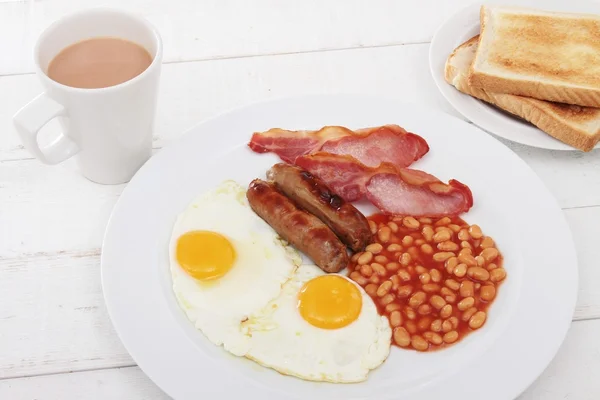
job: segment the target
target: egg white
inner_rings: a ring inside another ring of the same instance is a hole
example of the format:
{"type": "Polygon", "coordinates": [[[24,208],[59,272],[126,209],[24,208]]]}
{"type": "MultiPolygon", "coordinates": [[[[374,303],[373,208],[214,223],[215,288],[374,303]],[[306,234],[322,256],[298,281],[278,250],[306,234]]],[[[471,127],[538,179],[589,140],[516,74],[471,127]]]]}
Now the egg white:
{"type": "Polygon", "coordinates": [[[374,303],[361,287],[350,280],[359,289],[362,296],[362,309],[358,319],[343,328],[335,329],[321,329],[310,324],[302,318],[297,308],[299,291],[305,283],[314,278],[325,274],[318,267],[311,265],[301,265],[295,274],[283,287],[280,295],[259,312],[252,315],[243,325],[245,331],[250,337],[249,349],[246,354],[247,357],[264,366],[274,369],[280,373],[314,381],[341,382],[357,382],[365,380],[369,372],[384,362],[390,351],[392,331],[387,318],[379,315],[374,303]]]}
{"type": "Polygon", "coordinates": [[[198,197],[179,215],[173,228],[169,251],[170,255],[170,268],[173,281],[173,289],[180,306],[185,312],[189,320],[212,342],[239,356],[244,355],[248,348],[248,336],[241,331],[241,322],[253,313],[258,311],[273,299],[279,295],[282,286],[292,275],[301,261],[300,254],[279,238],[272,228],[252,211],[245,196],[245,189],[233,181],[226,181],[214,189],[198,197]],[[177,240],[182,234],[195,230],[206,230],[220,233],[229,239],[236,251],[236,260],[230,271],[220,278],[210,281],[199,281],[187,274],[177,262],[175,251],[177,240]]]}

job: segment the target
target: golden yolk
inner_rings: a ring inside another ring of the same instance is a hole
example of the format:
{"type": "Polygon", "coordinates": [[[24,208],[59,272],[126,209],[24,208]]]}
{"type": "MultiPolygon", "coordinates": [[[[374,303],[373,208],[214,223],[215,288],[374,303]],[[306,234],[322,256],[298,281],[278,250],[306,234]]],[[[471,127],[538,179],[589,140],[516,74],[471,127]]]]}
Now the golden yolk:
{"type": "Polygon", "coordinates": [[[236,257],[235,249],[228,239],[219,233],[208,231],[189,231],[178,238],[176,249],[176,257],[179,264],[187,273],[196,279],[201,280],[210,280],[219,278],[226,274],[232,267],[236,257]]]}
{"type": "Polygon", "coordinates": [[[298,296],[298,308],[301,315],[307,322],[316,327],[327,329],[335,329],[345,327],[357,319],[361,311],[362,305],[362,297],[358,288],[346,279],[340,276],[332,275],[323,275],[306,282],[301,289],[298,296]]]}

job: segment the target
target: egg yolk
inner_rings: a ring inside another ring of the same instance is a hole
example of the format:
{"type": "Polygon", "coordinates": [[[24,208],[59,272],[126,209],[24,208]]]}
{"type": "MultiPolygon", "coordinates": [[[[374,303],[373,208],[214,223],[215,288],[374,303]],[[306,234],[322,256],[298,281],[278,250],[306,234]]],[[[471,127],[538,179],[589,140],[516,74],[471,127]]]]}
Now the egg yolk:
{"type": "Polygon", "coordinates": [[[236,257],[235,249],[229,240],[219,233],[208,231],[189,231],[178,238],[176,249],[176,257],[179,264],[189,275],[199,280],[210,280],[219,278],[226,274],[232,267],[236,257]]]}
{"type": "Polygon", "coordinates": [[[362,305],[362,297],[358,288],[346,279],[340,276],[332,275],[323,275],[306,282],[301,289],[298,296],[298,308],[301,315],[308,323],[319,328],[328,329],[336,329],[344,327],[348,325],[357,319],[361,311],[362,305]]]}

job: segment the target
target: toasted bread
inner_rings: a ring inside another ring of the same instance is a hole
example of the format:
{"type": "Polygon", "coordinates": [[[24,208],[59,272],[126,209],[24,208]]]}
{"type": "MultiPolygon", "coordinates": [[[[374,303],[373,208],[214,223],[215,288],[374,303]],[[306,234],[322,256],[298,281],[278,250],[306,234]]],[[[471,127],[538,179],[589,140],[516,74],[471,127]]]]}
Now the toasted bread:
{"type": "Polygon", "coordinates": [[[474,87],[497,93],[505,93],[564,103],[595,107],[600,107],[600,15],[558,13],[511,7],[491,6],[482,6],[480,19],[481,25],[479,47],[469,75],[469,84],[474,87]]]}
{"type": "Polygon", "coordinates": [[[468,74],[470,66],[474,59],[478,44],[478,35],[457,47],[447,60],[445,68],[445,78],[447,82],[456,87],[459,91],[485,101],[526,120],[530,122],[546,133],[567,144],[583,151],[591,151],[600,140],[600,109],[580,106],[549,102],[521,96],[493,93],[470,86],[468,82],[468,74]]]}

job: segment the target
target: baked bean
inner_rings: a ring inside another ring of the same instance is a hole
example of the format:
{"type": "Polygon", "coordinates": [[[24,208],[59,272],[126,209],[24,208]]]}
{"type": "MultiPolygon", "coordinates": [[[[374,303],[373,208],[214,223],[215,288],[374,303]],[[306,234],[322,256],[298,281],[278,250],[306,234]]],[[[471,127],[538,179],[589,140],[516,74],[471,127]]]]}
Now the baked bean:
{"type": "Polygon", "coordinates": [[[503,280],[506,276],[506,272],[504,268],[495,268],[497,269],[493,269],[490,273],[490,280],[493,282],[499,282],[503,280]]]}
{"type": "Polygon", "coordinates": [[[451,235],[449,231],[447,230],[442,230],[434,234],[433,239],[433,240],[435,243],[439,243],[443,242],[448,241],[451,239],[451,235]]]}
{"type": "Polygon", "coordinates": [[[391,234],[391,230],[388,226],[384,226],[380,228],[379,227],[378,233],[377,233],[379,241],[383,243],[387,243],[389,241],[391,234]]]}
{"type": "Polygon", "coordinates": [[[427,341],[435,345],[440,345],[444,342],[443,341],[442,337],[438,334],[433,332],[426,332],[422,335],[427,341]]]}
{"type": "Polygon", "coordinates": [[[461,283],[459,291],[460,296],[464,298],[471,297],[475,296],[475,290],[473,282],[468,280],[466,280],[461,283]]]}
{"type": "Polygon", "coordinates": [[[378,263],[373,263],[372,262],[371,267],[376,274],[382,277],[387,275],[387,272],[384,266],[378,263]]]}
{"type": "Polygon", "coordinates": [[[420,219],[419,217],[419,222],[423,224],[430,224],[432,223],[432,219],[427,217],[421,217],[420,219]]]}
{"type": "Polygon", "coordinates": [[[408,303],[412,308],[416,308],[422,304],[426,299],[426,293],[422,292],[423,291],[418,291],[411,296],[408,303]]]}
{"type": "Polygon", "coordinates": [[[421,250],[424,254],[428,254],[428,255],[433,253],[433,249],[431,245],[427,244],[422,244],[421,246],[421,250]]]}
{"type": "Polygon", "coordinates": [[[355,253],[351,258],[351,262],[352,262],[356,263],[358,259],[358,257],[362,254],[360,253],[355,253]]]}
{"type": "Polygon", "coordinates": [[[398,327],[394,329],[393,334],[394,341],[398,346],[402,347],[406,347],[410,345],[411,341],[410,335],[404,327],[398,327]]]}
{"type": "Polygon", "coordinates": [[[475,290],[479,290],[481,286],[481,283],[478,282],[474,284],[475,290]]]}
{"type": "Polygon", "coordinates": [[[419,351],[424,351],[428,349],[429,345],[427,341],[422,337],[418,335],[413,335],[411,339],[411,343],[412,347],[419,351]]]}
{"type": "Polygon", "coordinates": [[[457,304],[457,308],[461,311],[464,311],[472,307],[475,303],[475,301],[473,297],[467,297],[463,299],[457,304]]]}
{"type": "Polygon", "coordinates": [[[451,241],[444,241],[446,242],[439,243],[437,246],[438,250],[445,251],[458,251],[459,249],[459,245],[451,241]]]}
{"type": "Polygon", "coordinates": [[[453,316],[447,319],[451,324],[454,330],[455,329],[458,327],[459,321],[457,317],[453,316]]]}
{"type": "Polygon", "coordinates": [[[431,277],[429,273],[423,273],[419,275],[419,279],[422,284],[426,284],[430,282],[431,281],[431,277]]]}
{"type": "Polygon", "coordinates": [[[460,246],[462,247],[460,248],[465,248],[472,249],[472,245],[467,241],[462,241],[460,246]]]}
{"type": "Polygon", "coordinates": [[[436,269],[431,269],[429,273],[432,281],[437,283],[441,281],[442,277],[441,272],[436,269]]]}
{"type": "Polygon", "coordinates": [[[490,271],[494,269],[498,268],[497,264],[493,263],[491,263],[485,268],[487,268],[489,272],[490,271]]]}
{"type": "Polygon", "coordinates": [[[437,295],[433,295],[430,299],[430,303],[435,309],[439,310],[443,308],[446,304],[446,302],[441,296],[437,295]]]}
{"type": "Polygon", "coordinates": [[[409,229],[418,229],[420,225],[419,221],[418,221],[413,217],[405,217],[402,222],[405,227],[409,229]]]}
{"type": "Polygon", "coordinates": [[[381,244],[377,243],[373,243],[366,246],[365,250],[370,252],[373,254],[377,254],[379,253],[383,250],[383,246],[381,244]]]}
{"type": "Polygon", "coordinates": [[[480,245],[481,240],[473,240],[472,244],[474,248],[478,248],[480,245]]]}
{"type": "Polygon", "coordinates": [[[376,256],[373,259],[380,264],[384,264],[388,262],[389,261],[386,256],[380,254],[376,256]]]}
{"type": "Polygon", "coordinates": [[[432,323],[432,318],[428,316],[424,316],[417,322],[417,326],[418,330],[422,332],[427,331],[430,329],[431,321],[432,323]]]}
{"type": "Polygon", "coordinates": [[[375,234],[377,231],[377,224],[374,222],[370,220],[368,221],[370,230],[372,234],[375,234]]]}
{"type": "Polygon", "coordinates": [[[365,286],[365,292],[371,296],[375,296],[378,289],[377,285],[373,284],[369,284],[365,286]]]}
{"type": "Polygon", "coordinates": [[[439,291],[440,289],[440,285],[433,283],[423,284],[422,289],[427,293],[434,293],[439,291]]]}
{"type": "Polygon", "coordinates": [[[414,241],[414,244],[417,246],[421,246],[426,243],[425,240],[421,239],[418,239],[414,241]]]}
{"type": "Polygon", "coordinates": [[[409,272],[404,269],[400,269],[397,273],[397,274],[401,280],[407,282],[411,280],[411,276],[409,272]]]}
{"type": "Polygon", "coordinates": [[[437,226],[443,226],[447,225],[451,223],[451,219],[448,217],[443,217],[434,224],[437,226]]]}
{"type": "Polygon", "coordinates": [[[378,297],[382,297],[387,294],[391,290],[392,286],[392,282],[388,280],[386,280],[378,287],[376,293],[378,297]]]}
{"type": "Polygon", "coordinates": [[[444,299],[449,303],[455,303],[457,299],[457,298],[456,294],[452,293],[448,294],[446,294],[444,295],[444,299]]]}
{"type": "Polygon", "coordinates": [[[452,273],[455,267],[459,264],[458,259],[457,257],[450,257],[445,263],[446,270],[448,273],[452,273]]]}
{"type": "Polygon", "coordinates": [[[424,267],[420,265],[417,265],[414,269],[417,274],[422,274],[427,272],[427,269],[424,267]]]}
{"type": "Polygon", "coordinates": [[[480,239],[483,235],[481,229],[478,225],[474,224],[469,228],[469,233],[473,239],[480,239]]]}
{"type": "Polygon", "coordinates": [[[416,317],[416,312],[412,309],[408,307],[408,308],[405,309],[405,313],[406,317],[410,320],[414,320],[416,317]]]}
{"type": "Polygon", "coordinates": [[[404,238],[402,240],[402,244],[405,246],[411,246],[413,244],[414,240],[415,239],[411,236],[407,235],[408,236],[404,236],[404,238]]]}
{"type": "Polygon", "coordinates": [[[403,253],[399,259],[400,264],[404,266],[408,266],[411,263],[412,259],[411,255],[408,253],[403,253]]]}
{"type": "Polygon", "coordinates": [[[448,320],[444,320],[442,324],[442,331],[445,332],[450,332],[453,328],[451,322],[448,320]]]}
{"type": "Polygon", "coordinates": [[[441,332],[442,330],[442,321],[441,319],[437,319],[433,321],[430,326],[430,329],[435,332],[441,332]]]}
{"type": "Polygon", "coordinates": [[[447,260],[451,257],[455,257],[455,253],[451,252],[438,252],[433,255],[433,260],[437,262],[443,262],[447,260]]]}
{"type": "Polygon", "coordinates": [[[471,238],[470,234],[469,234],[467,229],[461,229],[458,233],[458,238],[462,241],[469,241],[471,238]]]}
{"type": "Polygon", "coordinates": [[[392,221],[397,222],[402,222],[402,221],[404,217],[402,216],[393,216],[392,219],[392,221]]]}
{"type": "Polygon", "coordinates": [[[379,276],[375,274],[372,274],[368,281],[375,284],[379,284],[381,280],[379,276]]]}
{"type": "Polygon", "coordinates": [[[484,258],[480,255],[474,257],[476,261],[478,266],[480,267],[484,267],[486,263],[484,258]]]}
{"type": "MultiPolygon", "coordinates": [[[[427,304],[421,304],[423,305],[419,306],[417,310],[418,314],[422,315],[426,315],[430,314],[432,310],[431,308],[432,307],[427,304]]],[[[427,327],[429,324],[430,323],[427,323],[427,327]]]]}
{"type": "MultiPolygon", "coordinates": [[[[468,254],[459,254],[458,259],[460,263],[465,263],[468,267],[472,267],[477,266],[477,262],[473,256],[468,254]]],[[[465,250],[470,250],[468,249],[462,249],[465,250]]]]}
{"type": "Polygon", "coordinates": [[[477,308],[473,307],[472,307],[463,312],[463,313],[461,317],[462,321],[466,322],[469,321],[472,316],[476,313],[477,313],[477,308]]]}
{"type": "Polygon", "coordinates": [[[485,301],[490,301],[494,299],[495,298],[496,290],[494,286],[490,285],[485,285],[487,286],[482,286],[480,292],[480,298],[485,301]]]}
{"type": "Polygon", "coordinates": [[[366,265],[362,265],[360,268],[360,272],[363,276],[368,277],[369,277],[372,275],[373,271],[371,265],[367,264],[366,265]]]}
{"type": "Polygon", "coordinates": [[[422,233],[423,237],[427,242],[431,242],[435,233],[432,227],[430,226],[425,226],[424,228],[423,226],[422,233]]]}
{"type": "Polygon", "coordinates": [[[458,252],[459,257],[461,256],[468,255],[472,256],[472,248],[463,248],[458,252]]]}
{"type": "Polygon", "coordinates": [[[402,250],[402,246],[398,244],[394,243],[395,244],[391,244],[387,247],[387,251],[391,252],[395,252],[400,251],[402,250]]]}
{"type": "Polygon", "coordinates": [[[488,236],[485,236],[482,240],[480,244],[480,247],[484,249],[494,247],[494,242],[492,238],[488,236]]]}
{"type": "Polygon", "coordinates": [[[452,279],[447,279],[444,283],[447,287],[455,291],[459,290],[460,286],[460,283],[452,279]]]}
{"type": "Polygon", "coordinates": [[[455,233],[458,233],[461,229],[462,228],[458,225],[454,224],[449,224],[448,227],[449,228],[455,233]]]}
{"type": "Polygon", "coordinates": [[[362,278],[362,276],[360,272],[359,271],[355,271],[350,274],[350,278],[353,280],[355,280],[359,278],[362,278]]]}
{"type": "Polygon", "coordinates": [[[409,247],[406,252],[411,256],[413,260],[417,260],[419,257],[419,251],[417,247],[413,246],[411,247],[409,247]]]}
{"type": "Polygon", "coordinates": [[[397,289],[399,286],[400,280],[398,276],[396,275],[391,275],[389,278],[389,279],[392,283],[392,290],[397,290],[397,289]]]}
{"type": "Polygon", "coordinates": [[[362,286],[365,286],[369,281],[368,279],[363,276],[359,274],[358,275],[355,279],[352,279],[358,284],[362,286]]]}
{"type": "Polygon", "coordinates": [[[440,317],[445,318],[447,318],[451,316],[453,311],[452,305],[448,304],[444,305],[440,311],[440,317]]]}
{"type": "Polygon", "coordinates": [[[384,306],[390,303],[394,300],[395,296],[391,293],[389,293],[382,297],[380,301],[383,306],[384,304],[384,306]]]}
{"type": "Polygon", "coordinates": [[[451,331],[444,334],[443,339],[444,342],[449,344],[453,343],[457,341],[459,336],[457,331],[451,331]]]}
{"type": "Polygon", "coordinates": [[[391,303],[385,306],[385,308],[386,312],[390,313],[394,311],[401,310],[403,306],[397,303],[391,303]]]}
{"type": "Polygon", "coordinates": [[[401,311],[392,311],[390,315],[390,323],[392,327],[396,327],[401,325],[402,323],[402,316],[400,312],[401,311]]]}
{"type": "Polygon", "coordinates": [[[473,329],[479,329],[485,322],[487,316],[485,312],[481,311],[477,311],[469,320],[469,327],[473,329]]]}
{"type": "Polygon", "coordinates": [[[499,253],[497,249],[493,247],[488,247],[490,248],[485,248],[480,254],[488,263],[494,261],[499,255],[499,253]]]}
{"type": "Polygon", "coordinates": [[[397,224],[394,222],[392,221],[387,223],[388,226],[391,230],[393,233],[397,233],[399,228],[397,224]]]}
{"type": "Polygon", "coordinates": [[[372,260],[373,259],[373,255],[371,252],[367,251],[365,252],[359,256],[357,261],[359,265],[369,264],[372,260]]]}
{"type": "Polygon", "coordinates": [[[467,268],[466,264],[462,263],[460,264],[459,264],[454,268],[453,273],[456,277],[461,278],[465,276],[467,272],[467,268]]]}
{"type": "MultiPolygon", "coordinates": [[[[399,263],[395,262],[390,262],[385,265],[387,266],[385,266],[388,271],[393,272],[398,270],[400,266],[399,263]]],[[[394,276],[396,276],[395,274],[394,276]]]]}
{"type": "Polygon", "coordinates": [[[414,334],[418,332],[418,329],[416,323],[412,320],[408,320],[410,321],[406,321],[405,326],[407,330],[410,334],[414,334]]]}
{"type": "Polygon", "coordinates": [[[481,281],[486,281],[491,278],[490,277],[490,272],[488,272],[485,268],[479,267],[472,267],[467,269],[467,275],[473,279],[475,279],[481,281]]]}

